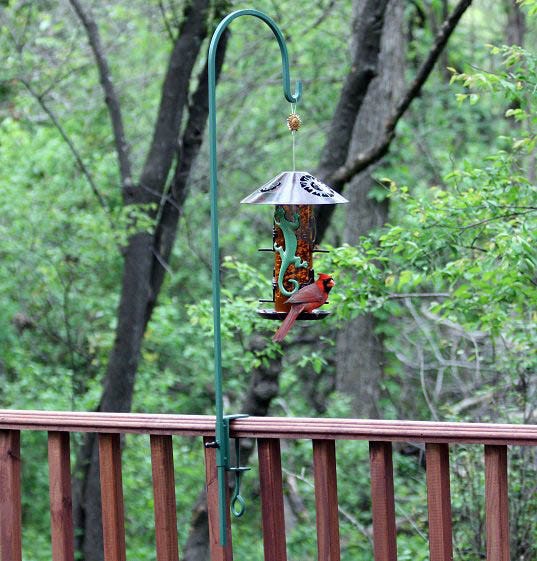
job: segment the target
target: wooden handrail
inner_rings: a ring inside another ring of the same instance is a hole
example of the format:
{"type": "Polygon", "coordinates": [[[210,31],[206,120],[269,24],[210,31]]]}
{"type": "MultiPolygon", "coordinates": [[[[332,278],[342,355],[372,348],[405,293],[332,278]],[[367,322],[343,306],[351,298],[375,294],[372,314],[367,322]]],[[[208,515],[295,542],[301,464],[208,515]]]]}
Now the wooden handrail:
{"type": "MultiPolygon", "coordinates": [[[[230,436],[256,438],[258,446],[260,491],[265,559],[287,561],[286,547],[280,439],[308,439],[312,441],[318,556],[319,561],[340,561],[340,551],[335,440],[369,440],[374,557],[376,561],[397,561],[397,537],[392,457],[392,441],[426,442],[427,489],[430,561],[450,561],[453,555],[449,462],[449,444],[466,443],[484,445],[485,469],[486,561],[509,561],[508,445],[537,445],[537,425],[524,425],[313,418],[250,417],[233,420],[230,436]]],[[[71,503],[70,432],[92,432],[98,434],[104,546],[105,561],[124,561],[126,557],[120,433],[150,434],[154,497],[156,550],[158,561],[177,561],[179,554],[177,543],[177,525],[172,435],[193,436],[208,442],[214,439],[215,416],[27,411],[0,411],[0,558],[10,561],[21,561],[21,525],[20,430],[49,431],[49,466],[52,557],[54,561],[72,561],[74,557],[71,503]]],[[[211,556],[212,561],[233,561],[229,511],[226,520],[228,542],[226,547],[220,547],[217,530],[219,517],[215,449],[205,447],[206,483],[211,556]]]]}
{"type": "MultiPolygon", "coordinates": [[[[382,441],[406,441],[436,443],[470,443],[492,445],[537,445],[537,425],[403,421],[350,419],[340,418],[309,418],[249,417],[233,420],[231,431],[232,437],[274,438],[328,440],[336,439],[382,441]]],[[[193,436],[210,436],[214,434],[215,417],[199,415],[177,415],[122,413],[98,413],[0,410],[0,429],[109,433],[142,433],[193,436]]]]}

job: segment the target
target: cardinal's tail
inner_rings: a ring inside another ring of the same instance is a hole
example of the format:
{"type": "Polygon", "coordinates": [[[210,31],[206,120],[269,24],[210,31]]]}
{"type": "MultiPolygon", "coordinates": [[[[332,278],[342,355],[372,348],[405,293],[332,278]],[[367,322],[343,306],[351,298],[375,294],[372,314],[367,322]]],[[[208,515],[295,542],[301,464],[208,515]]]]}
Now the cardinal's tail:
{"type": "Polygon", "coordinates": [[[290,310],[275,334],[272,339],[273,342],[279,342],[283,340],[301,312],[304,310],[305,305],[299,306],[294,305],[290,310]]]}

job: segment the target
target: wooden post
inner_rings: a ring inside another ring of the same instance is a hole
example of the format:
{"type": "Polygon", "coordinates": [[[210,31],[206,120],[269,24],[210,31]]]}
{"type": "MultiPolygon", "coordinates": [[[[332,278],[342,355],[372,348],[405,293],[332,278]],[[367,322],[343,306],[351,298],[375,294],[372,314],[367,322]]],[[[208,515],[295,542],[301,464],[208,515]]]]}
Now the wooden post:
{"type": "MultiPolygon", "coordinates": [[[[231,526],[229,509],[227,509],[226,514],[227,544],[225,547],[221,546],[219,540],[219,515],[218,492],[218,483],[216,461],[216,452],[214,448],[210,448],[205,447],[205,461],[206,483],[209,532],[210,557],[211,561],[233,561],[231,526]]],[[[204,444],[214,440],[214,437],[204,437],[204,444]]]]}
{"type": "Polygon", "coordinates": [[[258,447],[259,469],[261,500],[263,535],[264,555],[265,561],[286,561],[286,540],[283,495],[280,443],[279,439],[258,439],[258,447]]]}
{"type": "Polygon", "coordinates": [[[157,561],[179,561],[175,487],[172,437],[168,435],[150,435],[154,500],[155,529],[157,561]]]}
{"type": "Polygon", "coordinates": [[[509,515],[508,496],[507,453],[507,446],[485,445],[485,487],[486,509],[486,539],[487,561],[510,561],[509,515]]]}
{"type": "Polygon", "coordinates": [[[104,561],[126,561],[125,533],[124,524],[124,509],[122,483],[121,454],[120,443],[120,434],[109,434],[101,433],[99,437],[99,456],[101,491],[104,556],[104,561]]]}
{"type": "Polygon", "coordinates": [[[20,430],[0,430],[0,560],[5,561],[21,561],[22,557],[21,534],[21,471],[20,448],[20,430]]]}
{"type": "Polygon", "coordinates": [[[426,443],[426,472],[428,507],[430,561],[453,561],[452,535],[452,524],[450,490],[449,453],[449,448],[447,444],[440,444],[426,443]]]}
{"type": "Polygon", "coordinates": [[[74,561],[74,538],[72,512],[72,498],[70,464],[70,434],[66,432],[48,432],[48,452],[49,474],[52,554],[53,561],[74,561]]]}
{"type": "Polygon", "coordinates": [[[337,482],[336,465],[335,444],[334,440],[313,440],[313,453],[316,508],[317,537],[318,547],[318,561],[340,561],[340,543],[339,528],[337,482]]]}
{"type": "Polygon", "coordinates": [[[374,554],[375,561],[397,561],[395,510],[392,453],[392,442],[385,442],[371,441],[369,445],[370,449],[370,460],[372,507],[374,554]]]}

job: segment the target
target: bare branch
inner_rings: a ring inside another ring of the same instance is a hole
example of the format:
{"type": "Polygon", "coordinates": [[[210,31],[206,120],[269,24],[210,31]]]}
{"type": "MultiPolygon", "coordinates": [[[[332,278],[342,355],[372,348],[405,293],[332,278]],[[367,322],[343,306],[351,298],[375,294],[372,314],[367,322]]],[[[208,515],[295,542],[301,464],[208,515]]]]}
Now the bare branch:
{"type": "Polygon", "coordinates": [[[338,102],[333,116],[325,145],[321,154],[319,166],[317,172],[321,178],[327,182],[348,159],[349,146],[356,118],[366,96],[370,84],[376,76],[386,9],[388,4],[387,0],[366,0],[360,15],[356,21],[355,37],[351,68],[345,79],[338,102]]]}
{"type": "Polygon", "coordinates": [[[418,70],[415,78],[397,105],[393,113],[385,124],[384,133],[380,142],[371,148],[356,155],[353,160],[342,166],[327,178],[327,182],[333,185],[342,185],[347,182],[358,173],[379,160],[387,153],[395,135],[395,129],[400,119],[404,114],[412,102],[419,94],[422,88],[460,19],[471,4],[473,0],[460,0],[453,12],[443,23],[430,51],[418,70]]]}
{"type": "Polygon", "coordinates": [[[79,0],[68,0],[85,28],[90,46],[97,64],[100,82],[104,93],[106,103],[112,126],[116,151],[117,152],[122,188],[129,187],[132,183],[131,168],[128,145],[125,134],[120,104],[111,77],[111,72],[108,63],[101,41],[99,30],[95,21],[89,11],[85,11],[79,0]]]}
{"type": "Polygon", "coordinates": [[[23,79],[19,78],[19,80],[30,94],[39,104],[45,112],[64,140],[71,151],[76,161],[79,168],[89,184],[101,207],[108,213],[109,209],[107,204],[104,198],[100,192],[93,178],[74,143],[65,130],[54,113],[47,104],[42,94],[40,94],[34,90],[30,83],[23,79]]]}
{"type": "Polygon", "coordinates": [[[60,66],[55,74],[50,81],[49,85],[44,89],[42,90],[40,95],[43,97],[47,97],[60,84],[69,78],[73,75],[86,69],[91,65],[87,64],[83,64],[72,68],[62,72],[62,66],[60,66]]]}
{"type": "Polygon", "coordinates": [[[433,403],[429,396],[429,394],[426,386],[425,377],[424,360],[422,348],[418,348],[418,353],[420,368],[419,367],[420,375],[420,382],[424,398],[434,420],[437,421],[439,420],[439,416],[433,403]]]}
{"type": "Polygon", "coordinates": [[[508,213],[501,215],[487,218],[471,224],[464,226],[455,228],[461,231],[464,231],[478,227],[482,225],[488,224],[495,221],[503,220],[507,220],[521,216],[524,216],[532,213],[536,211],[533,209],[524,211],[508,213]]]}
{"type": "Polygon", "coordinates": [[[166,11],[162,0],[159,0],[158,4],[159,8],[166,31],[171,41],[174,42],[175,40],[171,25],[166,14],[166,11]]]}
{"type": "Polygon", "coordinates": [[[419,298],[447,298],[451,296],[451,293],[441,292],[434,292],[430,293],[424,292],[423,293],[417,292],[411,293],[393,293],[388,295],[388,299],[396,299],[419,298]]]}
{"type": "Polygon", "coordinates": [[[305,34],[312,30],[316,28],[328,17],[329,17],[337,1],[338,0],[330,0],[327,5],[322,12],[309,28],[304,31],[304,35],[305,34]]]}
{"type": "MultiPolygon", "coordinates": [[[[364,537],[367,538],[372,547],[373,544],[372,537],[372,528],[362,525],[357,518],[344,509],[338,504],[338,511],[342,516],[345,519],[356,529],[363,534],[364,537]]],[[[314,485],[312,481],[306,477],[300,474],[294,473],[290,471],[285,468],[281,468],[284,475],[293,477],[298,480],[304,483],[312,489],[314,489],[314,485]]]]}

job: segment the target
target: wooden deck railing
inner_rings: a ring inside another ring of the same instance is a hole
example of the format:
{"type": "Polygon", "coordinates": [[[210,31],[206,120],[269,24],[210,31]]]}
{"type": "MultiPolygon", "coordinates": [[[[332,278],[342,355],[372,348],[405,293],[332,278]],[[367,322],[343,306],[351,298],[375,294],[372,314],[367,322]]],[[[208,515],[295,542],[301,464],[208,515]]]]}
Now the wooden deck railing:
{"type": "MultiPolygon", "coordinates": [[[[250,418],[234,420],[231,436],[257,438],[264,550],[266,561],[283,561],[287,560],[284,515],[280,439],[309,439],[313,441],[313,458],[318,556],[319,561],[339,561],[340,555],[335,440],[369,440],[374,554],[375,561],[395,561],[397,557],[395,505],[392,457],[392,441],[423,442],[426,446],[426,477],[428,505],[430,561],[450,561],[453,557],[449,459],[449,443],[470,443],[484,445],[486,533],[487,561],[509,561],[509,539],[507,445],[537,445],[537,426],[339,419],[277,418],[250,418]]],[[[21,561],[21,477],[20,432],[28,430],[48,431],[52,559],[56,561],[74,561],[71,503],[70,432],[91,432],[98,433],[105,561],[124,561],[126,557],[120,438],[121,433],[149,434],[151,446],[157,561],[175,561],[179,559],[177,531],[172,435],[197,437],[208,440],[214,438],[214,417],[202,416],[6,411],[0,411],[0,561],[21,561]]],[[[231,538],[225,550],[218,545],[216,469],[214,448],[205,448],[205,462],[212,561],[230,561],[232,557],[231,538]]]]}

